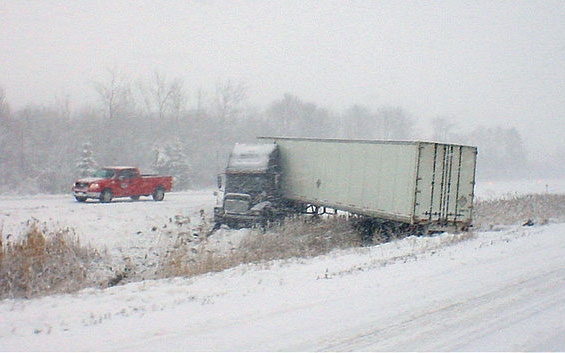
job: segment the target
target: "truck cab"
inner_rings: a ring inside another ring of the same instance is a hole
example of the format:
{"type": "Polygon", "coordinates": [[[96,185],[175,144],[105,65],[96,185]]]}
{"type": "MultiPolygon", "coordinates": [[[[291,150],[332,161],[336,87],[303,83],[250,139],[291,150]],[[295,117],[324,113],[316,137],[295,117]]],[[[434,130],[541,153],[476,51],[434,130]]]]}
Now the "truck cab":
{"type": "Polygon", "coordinates": [[[224,224],[234,228],[247,227],[256,224],[263,224],[276,218],[281,196],[280,185],[280,176],[281,172],[279,160],[279,152],[277,144],[236,144],[230,155],[224,176],[219,179],[219,186],[223,194],[221,205],[214,208],[214,220],[217,225],[224,224]]]}

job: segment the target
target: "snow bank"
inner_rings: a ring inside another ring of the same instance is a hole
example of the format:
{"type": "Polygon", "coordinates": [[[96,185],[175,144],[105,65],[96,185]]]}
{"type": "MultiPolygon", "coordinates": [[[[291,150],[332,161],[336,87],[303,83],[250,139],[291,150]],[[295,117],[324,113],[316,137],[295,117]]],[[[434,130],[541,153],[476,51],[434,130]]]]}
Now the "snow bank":
{"type": "Polygon", "coordinates": [[[564,224],[540,227],[516,227],[504,232],[487,232],[469,236],[412,237],[370,248],[343,250],[313,259],[298,259],[255,265],[244,265],[222,272],[189,279],[183,278],[141,282],[100,290],[85,290],[72,295],[61,295],[29,300],[5,300],[0,305],[0,345],[6,350],[145,350],[248,351],[301,350],[305,351],[388,350],[563,350],[565,346],[565,303],[561,300],[565,294],[564,224]]]}

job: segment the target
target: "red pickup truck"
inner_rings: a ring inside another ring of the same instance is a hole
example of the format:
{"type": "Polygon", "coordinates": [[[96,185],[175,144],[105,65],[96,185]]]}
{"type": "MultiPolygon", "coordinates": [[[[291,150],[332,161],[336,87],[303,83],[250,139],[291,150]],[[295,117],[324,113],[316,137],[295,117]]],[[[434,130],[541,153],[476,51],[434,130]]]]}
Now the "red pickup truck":
{"type": "Polygon", "coordinates": [[[142,196],[147,196],[151,195],[155,201],[162,201],[165,193],[171,190],[173,182],[171,176],[141,175],[138,168],[132,167],[105,167],[95,172],[91,177],[85,178],[75,181],[72,188],[73,194],[76,200],[80,202],[85,202],[88,198],[97,199],[101,202],[106,203],[117,197],[129,197],[133,200],[137,200],[142,196]]]}

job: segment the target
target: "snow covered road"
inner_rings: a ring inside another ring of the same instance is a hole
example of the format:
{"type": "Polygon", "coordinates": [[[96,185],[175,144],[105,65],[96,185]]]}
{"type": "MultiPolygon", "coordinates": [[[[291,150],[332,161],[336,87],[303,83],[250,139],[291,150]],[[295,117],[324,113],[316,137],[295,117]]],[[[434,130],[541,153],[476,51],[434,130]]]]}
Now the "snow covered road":
{"type": "Polygon", "coordinates": [[[563,227],[559,227],[553,237],[544,232],[533,236],[542,236],[553,245],[541,244],[530,236],[520,239],[504,236],[498,244],[492,244],[477,239],[469,242],[461,249],[450,254],[449,258],[442,256],[421,261],[421,267],[415,268],[409,277],[407,288],[396,288],[404,293],[390,305],[400,308],[405,302],[412,302],[404,309],[395,311],[391,316],[383,318],[386,323],[369,323],[370,327],[365,333],[323,349],[330,350],[441,351],[534,351],[555,350],[562,351],[565,345],[565,262],[561,259],[565,249],[563,239],[563,227]],[[537,243],[534,248],[528,249],[531,241],[537,243]],[[475,249],[469,248],[474,243],[475,249]],[[554,252],[554,256],[547,255],[554,252]]]}

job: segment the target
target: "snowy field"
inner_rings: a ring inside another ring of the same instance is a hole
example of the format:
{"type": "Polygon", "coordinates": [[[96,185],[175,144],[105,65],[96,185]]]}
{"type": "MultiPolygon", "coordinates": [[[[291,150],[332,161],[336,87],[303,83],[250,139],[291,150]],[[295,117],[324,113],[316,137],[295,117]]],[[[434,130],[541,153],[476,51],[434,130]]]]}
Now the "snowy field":
{"type": "MultiPolygon", "coordinates": [[[[550,223],[533,227],[505,226],[497,231],[455,235],[447,234],[431,237],[412,237],[377,246],[337,251],[319,257],[240,266],[226,271],[196,277],[141,281],[104,289],[86,289],[77,293],[30,299],[7,299],[0,302],[0,350],[51,350],[146,351],[150,350],[185,351],[320,351],[379,350],[398,351],[486,351],[565,350],[565,224],[550,223]]],[[[78,203],[69,195],[13,197],[0,195],[0,224],[3,238],[18,235],[32,217],[48,225],[74,228],[82,243],[106,250],[119,265],[129,261],[135,263],[139,274],[155,265],[154,253],[171,242],[167,237],[182,233],[197,233],[201,226],[200,210],[210,217],[216,199],[211,190],[167,194],[164,202],[119,200],[110,204],[78,203]]],[[[531,193],[565,193],[565,183],[559,180],[479,183],[476,188],[477,198],[486,199],[531,193]]],[[[222,252],[235,245],[246,231],[220,231],[208,240],[222,252]]]]}
{"type": "Polygon", "coordinates": [[[504,181],[496,180],[484,182],[478,182],[475,188],[476,196],[480,199],[488,199],[528,194],[541,194],[546,193],[561,194],[565,193],[565,179],[536,179],[534,180],[522,180],[504,181]]]}

